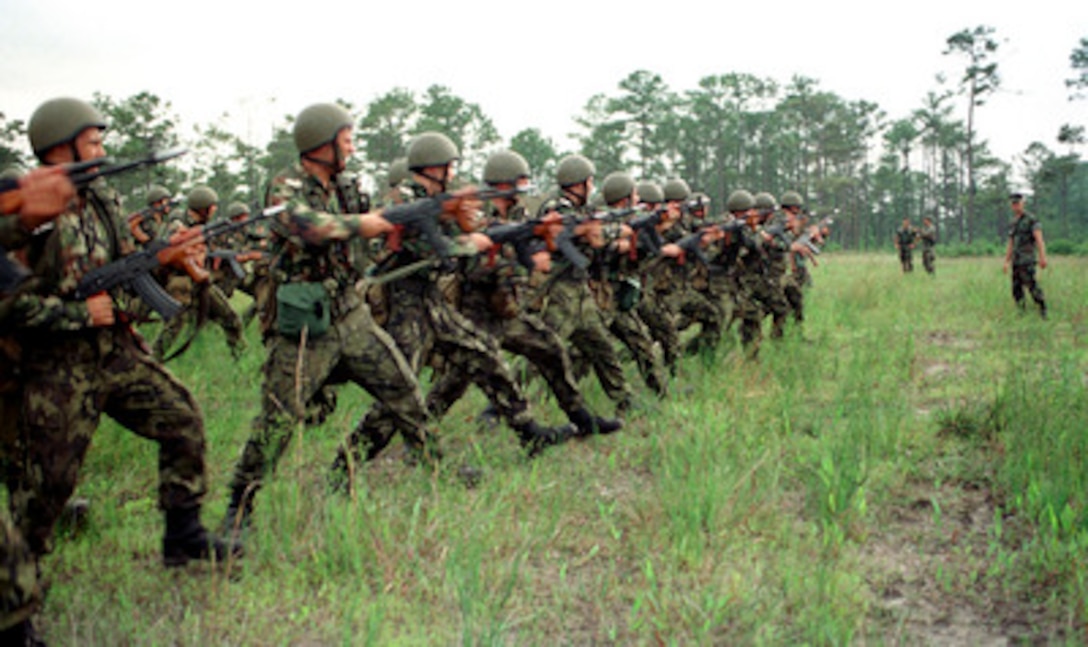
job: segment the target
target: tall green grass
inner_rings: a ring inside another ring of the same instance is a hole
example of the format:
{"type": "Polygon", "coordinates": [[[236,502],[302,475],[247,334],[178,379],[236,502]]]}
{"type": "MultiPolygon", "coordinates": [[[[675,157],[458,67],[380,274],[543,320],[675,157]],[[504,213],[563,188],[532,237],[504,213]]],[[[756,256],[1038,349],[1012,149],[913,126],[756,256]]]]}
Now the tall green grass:
{"type": "MultiPolygon", "coordinates": [[[[371,400],[353,385],[341,388],[339,409],[326,423],[297,436],[275,475],[260,494],[244,560],[167,572],[160,565],[162,518],[155,506],[155,447],[110,423],[102,424],[83,470],[79,492],[93,501],[92,525],[79,537],[65,537],[43,567],[54,583],[39,625],[56,644],[282,645],[826,644],[898,642],[911,619],[884,608],[871,548],[896,527],[888,521],[916,498],[935,502],[928,516],[947,534],[954,521],[944,515],[969,488],[992,490],[995,503],[983,557],[947,541],[938,546],[905,528],[897,539],[922,551],[949,550],[942,566],[916,575],[959,604],[1019,606],[1034,624],[1028,638],[1073,641],[1088,617],[1085,458],[1088,454],[1085,331],[1086,260],[1059,257],[1040,278],[1051,299],[1051,321],[1016,314],[998,259],[938,259],[938,275],[902,275],[892,254],[822,256],[803,329],[791,327],[782,341],[765,340],[757,362],[746,362],[732,340],[715,356],[686,359],[666,402],[639,391],[643,405],[621,433],[555,448],[533,461],[524,460],[509,429],[482,430],[472,421],[484,400],[474,391],[439,425],[447,459],[437,472],[408,465],[398,444],[358,472],[352,496],[332,495],[325,474],[338,444],[371,400]],[[483,469],[483,481],[468,489],[457,476],[463,464],[483,469]]],[[[250,352],[237,364],[229,363],[221,332],[209,328],[171,368],[194,390],[207,422],[210,490],[203,517],[215,525],[225,508],[225,485],[258,408],[260,343],[251,329],[250,352]]],[[[583,383],[591,406],[606,413],[611,407],[592,379],[583,383]]],[[[562,419],[550,398],[533,404],[544,420],[562,419]]],[[[633,367],[627,367],[632,385],[642,388],[633,367]]]]}

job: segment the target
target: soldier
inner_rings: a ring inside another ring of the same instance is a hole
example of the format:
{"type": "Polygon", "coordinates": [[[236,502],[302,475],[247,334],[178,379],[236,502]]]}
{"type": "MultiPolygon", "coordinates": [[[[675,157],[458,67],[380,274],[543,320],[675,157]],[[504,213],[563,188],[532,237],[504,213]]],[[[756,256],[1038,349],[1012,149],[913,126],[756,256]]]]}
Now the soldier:
{"type": "MultiPolygon", "coordinates": [[[[598,254],[599,282],[607,287],[612,299],[601,307],[608,315],[608,330],[626,346],[631,353],[648,388],[659,397],[666,397],[667,385],[660,354],[656,349],[648,328],[639,316],[637,308],[642,298],[641,270],[652,255],[647,249],[644,237],[641,246],[638,236],[619,240],[598,254]]],[[[614,211],[634,209],[640,200],[636,183],[627,172],[614,172],[605,177],[600,191],[607,207],[614,211]]],[[[658,186],[658,192],[650,197],[657,199],[654,208],[663,201],[663,193],[658,186]]]]}
{"type": "Polygon", "coordinates": [[[764,271],[759,275],[763,283],[761,300],[766,314],[772,317],[772,338],[782,338],[789,307],[785,294],[783,283],[789,264],[788,256],[791,251],[792,235],[787,232],[784,219],[776,219],[777,203],[773,195],[766,192],[761,192],[754,196],[761,224],[760,235],[760,247],[765,259],[764,271]]]}
{"type": "MultiPolygon", "coordinates": [[[[588,286],[586,270],[565,257],[553,258],[551,272],[542,276],[530,302],[540,314],[545,323],[563,339],[577,349],[593,368],[607,396],[616,404],[616,417],[623,418],[631,404],[631,397],[621,365],[606,329],[602,314],[588,286]]],[[[540,213],[556,212],[566,219],[578,222],[572,226],[572,234],[583,252],[590,255],[611,241],[621,237],[622,229],[616,225],[605,226],[602,222],[590,219],[577,221],[587,215],[587,204],[593,189],[594,165],[582,155],[569,155],[559,161],[556,171],[559,194],[541,205],[540,213]]]]}
{"type": "MultiPolygon", "coordinates": [[[[494,246],[488,236],[473,230],[479,226],[473,188],[448,202],[463,203],[459,219],[445,219],[439,223],[444,230],[438,240],[428,240],[422,236],[405,238],[391,247],[390,252],[379,264],[382,273],[394,278],[385,283],[389,313],[385,325],[417,375],[439,357],[444,363],[443,370],[453,373],[455,379],[476,384],[515,432],[522,446],[532,455],[569,437],[569,430],[553,429],[539,425],[532,416],[528,403],[501,354],[498,341],[455,309],[440,287],[456,290],[461,284],[461,275],[475,255],[494,246]],[[452,254],[439,262],[440,250],[434,249],[436,244],[447,246],[452,254]]],[[[407,159],[411,180],[409,186],[418,201],[433,200],[435,196],[444,195],[454,175],[459,152],[452,140],[438,132],[425,132],[416,136],[409,145],[407,159]]],[[[452,403],[443,396],[428,399],[430,413],[438,420],[452,403]]],[[[335,464],[341,468],[351,462],[342,453],[335,464]]],[[[449,398],[461,395],[450,390],[449,398]]]]}
{"type": "Polygon", "coordinates": [[[789,262],[787,272],[783,279],[783,290],[792,316],[796,324],[800,325],[804,320],[804,289],[809,283],[807,263],[810,259],[815,265],[812,237],[807,231],[807,217],[803,210],[803,198],[795,191],[788,191],[783,194],[780,203],[782,210],[786,215],[786,230],[793,239],[788,257],[789,262]]]}
{"type": "Polygon", "coordinates": [[[146,196],[146,208],[132,214],[128,217],[128,224],[135,240],[143,246],[155,239],[163,237],[166,233],[166,227],[172,208],[177,205],[172,198],[172,194],[164,187],[160,185],[152,185],[148,190],[146,196]]]}
{"type": "Polygon", "coordinates": [[[917,237],[917,230],[912,226],[909,218],[904,218],[901,227],[896,230],[895,235],[895,248],[897,249],[903,273],[908,273],[913,271],[913,250],[915,246],[917,237]]]}
{"type": "Polygon", "coordinates": [[[1042,288],[1037,284],[1035,276],[1036,254],[1038,254],[1038,264],[1041,269],[1046,269],[1048,264],[1044,239],[1039,221],[1024,209],[1024,196],[1020,193],[1014,193],[1009,196],[1014,217],[1008,228],[1008,241],[1003,270],[1007,274],[1011,263],[1012,269],[1012,295],[1022,313],[1025,309],[1024,300],[1024,289],[1028,291],[1039,308],[1042,319],[1047,319],[1047,306],[1042,288]]]}
{"type": "MultiPolygon", "coordinates": [[[[394,230],[381,211],[362,213],[347,211],[347,205],[361,205],[361,199],[349,193],[355,185],[336,181],[354,150],[352,139],[353,120],[347,111],[335,104],[321,103],[304,108],[295,120],[293,135],[300,163],[276,177],[270,184],[267,201],[287,207],[273,222],[270,244],[273,299],[262,315],[267,355],[263,370],[261,409],[232,475],[224,527],[235,528],[248,524],[256,491],[274,469],[315,396],[327,385],[348,379],[368,391],[375,401],[351,438],[352,448],[366,441],[366,460],[377,456],[398,430],[415,451],[429,459],[438,457],[433,436],[424,426],[425,414],[423,396],[413,371],[391,337],[375,323],[357,286],[367,262],[349,255],[351,238],[373,238],[394,230]]],[[[383,213],[414,208],[438,215],[438,202],[390,208],[383,213]]],[[[346,463],[338,467],[350,471],[352,464],[346,463]]]]}
{"type": "Polygon", "coordinates": [[[760,214],[753,195],[745,190],[735,190],[728,196],[726,207],[736,221],[744,226],[727,234],[718,263],[734,281],[735,289],[736,316],[740,321],[740,334],[741,342],[749,357],[754,358],[758,353],[762,336],[762,319],[772,297],[768,292],[769,287],[763,275],[766,268],[766,260],[761,248],[762,233],[758,230],[760,214]]]}
{"type": "MultiPolygon", "coordinates": [[[[561,408],[581,435],[596,433],[610,433],[619,429],[621,424],[618,420],[596,417],[588,411],[571,371],[570,359],[561,340],[539,317],[526,311],[519,297],[524,291],[529,272],[515,258],[522,250],[506,249],[496,245],[487,254],[464,260],[460,287],[456,292],[457,308],[482,331],[494,336],[505,350],[527,358],[545,379],[561,408]]],[[[505,150],[490,154],[485,164],[483,178],[488,187],[505,191],[529,182],[530,169],[524,158],[514,151],[505,150]]],[[[435,382],[427,396],[428,408],[437,418],[447,411],[470,385],[456,370],[445,370],[435,382]]],[[[493,198],[490,203],[490,223],[507,224],[527,219],[519,196],[493,198]]],[[[545,247],[532,254],[535,268],[546,268],[550,263],[550,255],[545,247]]]]}
{"type": "Polygon", "coordinates": [[[935,274],[935,246],[937,242],[937,230],[931,218],[927,216],[923,218],[923,223],[919,234],[923,247],[922,255],[924,268],[927,273],[931,275],[935,274]]]}
{"type": "MultiPolygon", "coordinates": [[[[39,645],[31,617],[40,607],[44,592],[38,578],[37,561],[21,532],[13,523],[7,510],[0,512],[0,645],[39,645]]],[[[0,248],[11,249],[25,245],[32,230],[61,213],[76,193],[60,167],[36,169],[20,177],[15,173],[20,185],[18,189],[0,194],[0,248]]],[[[0,454],[7,470],[7,462],[15,456],[21,390],[14,369],[18,357],[7,354],[17,350],[3,332],[5,325],[0,313],[0,454]]],[[[10,295],[0,293],[0,300],[7,300],[10,295]]]]}
{"type": "MultiPolygon", "coordinates": [[[[163,563],[170,567],[185,565],[190,559],[222,559],[241,550],[210,535],[200,521],[201,502],[206,489],[204,426],[198,406],[187,389],[146,352],[144,343],[118,310],[117,294],[100,293],[79,301],[72,296],[79,281],[88,272],[132,251],[135,243],[122,217],[118,195],[101,180],[80,191],[48,229],[39,229],[27,244],[28,265],[34,269],[32,287],[16,297],[6,323],[23,353],[19,363],[24,393],[19,421],[19,460],[7,475],[13,519],[36,557],[51,551],[53,527],[77,481],[79,469],[102,414],[159,445],[159,505],[165,511],[166,530],[163,540],[163,563]]],[[[33,113],[27,129],[35,155],[46,167],[104,157],[102,139],[106,124],[99,112],[82,100],[64,98],[47,101],[33,113]]]]}
{"type": "MultiPolygon", "coordinates": [[[[232,356],[236,361],[244,353],[246,346],[241,318],[233,309],[224,293],[213,281],[195,282],[188,272],[169,272],[166,278],[166,290],[177,301],[185,307],[185,311],[164,322],[159,334],[154,343],[155,357],[167,360],[166,353],[171,347],[187,321],[195,321],[196,331],[201,327],[206,319],[217,323],[224,332],[232,356]]],[[[166,231],[168,235],[183,231],[191,227],[204,225],[211,222],[218,208],[218,194],[207,185],[198,185],[188,193],[186,213],[177,215],[167,224],[166,231]]],[[[182,347],[174,351],[170,357],[175,357],[186,349],[188,341],[182,347]]]]}
{"type": "MultiPolygon", "coordinates": [[[[686,262],[682,272],[686,279],[686,289],[678,311],[677,328],[679,332],[685,330],[693,324],[699,324],[700,330],[684,347],[684,354],[693,355],[716,350],[735,310],[735,291],[732,279],[724,267],[712,263],[686,262]]],[[[715,249],[721,249],[720,236],[712,225],[722,219],[709,217],[710,197],[703,193],[692,194],[684,181],[679,180],[665,185],[666,199],[680,201],[683,205],[681,228],[674,234],[674,238],[693,233],[703,231],[715,249]]]]}

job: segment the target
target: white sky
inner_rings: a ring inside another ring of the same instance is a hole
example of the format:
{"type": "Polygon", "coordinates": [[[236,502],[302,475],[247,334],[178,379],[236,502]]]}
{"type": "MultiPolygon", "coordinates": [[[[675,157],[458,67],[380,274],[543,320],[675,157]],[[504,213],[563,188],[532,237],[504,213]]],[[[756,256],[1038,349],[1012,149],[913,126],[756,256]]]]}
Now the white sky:
{"type": "Polygon", "coordinates": [[[968,0],[878,2],[847,0],[729,2],[678,0],[660,3],[545,0],[538,2],[455,1],[357,2],[324,1],[251,3],[199,0],[186,2],[124,1],[0,0],[0,110],[10,119],[26,119],[40,102],[58,95],[88,98],[97,90],[120,100],[145,89],[170,102],[183,121],[183,135],[230,112],[226,127],[253,143],[264,144],[272,124],[314,102],[343,98],[360,107],[396,86],[420,91],[435,83],[480,106],[507,139],[523,128],[537,127],[563,146],[588,98],[596,93],[615,94],[619,81],[638,68],[658,73],[674,92],[696,88],[701,77],[732,72],[750,73],[785,83],[796,74],[818,79],[821,88],[846,98],[877,102],[893,119],[907,116],[937,84],[934,76],[943,70],[956,81],[966,64],[960,57],[942,56],[946,38],[961,29],[989,24],[1003,40],[997,58],[1004,88],[977,112],[978,131],[998,155],[1010,162],[1034,140],[1057,150],[1056,135],[1061,123],[1088,125],[1088,100],[1069,102],[1063,81],[1073,75],[1068,55],[1088,33],[1088,2],[1038,0],[1030,3],[968,0]]]}

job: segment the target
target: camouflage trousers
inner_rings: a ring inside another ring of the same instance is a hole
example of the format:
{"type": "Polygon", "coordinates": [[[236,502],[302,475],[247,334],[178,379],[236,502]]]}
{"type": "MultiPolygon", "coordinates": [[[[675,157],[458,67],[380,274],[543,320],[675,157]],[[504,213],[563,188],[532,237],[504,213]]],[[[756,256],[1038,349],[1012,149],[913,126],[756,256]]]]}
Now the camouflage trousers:
{"type": "Polygon", "coordinates": [[[692,287],[684,292],[679,307],[677,323],[677,330],[682,331],[697,323],[700,327],[699,333],[689,341],[685,348],[687,355],[717,348],[730,324],[735,311],[735,287],[730,277],[725,272],[715,272],[710,274],[707,284],[702,290],[692,287]]]}
{"type": "Polygon", "coordinates": [[[638,306],[638,313],[640,318],[645,324],[652,339],[660,345],[663,364],[672,375],[676,374],[680,353],[680,339],[677,327],[677,313],[681,304],[679,297],[684,291],[659,291],[650,293],[647,298],[642,299],[638,306]]]}
{"type": "Polygon", "coordinates": [[[1033,262],[1032,264],[1018,264],[1013,266],[1012,275],[1012,295],[1018,306],[1023,307],[1025,290],[1029,293],[1042,312],[1046,311],[1045,295],[1042,288],[1038,284],[1036,280],[1036,268],[1033,262]]]}
{"type": "MultiPolygon", "coordinates": [[[[461,300],[459,311],[471,320],[479,330],[497,340],[502,349],[526,358],[545,380],[562,410],[568,414],[584,408],[584,401],[572,373],[571,361],[561,339],[537,316],[521,311],[511,318],[493,314],[489,296],[478,292],[465,292],[461,300]]],[[[427,395],[428,410],[437,417],[443,415],[465,392],[470,384],[458,371],[443,368],[427,395]]]]}
{"type": "Polygon", "coordinates": [[[43,594],[38,577],[36,559],[23,537],[12,523],[6,511],[0,511],[0,632],[28,619],[41,605],[43,594]]]}
{"type": "Polygon", "coordinates": [[[657,396],[664,397],[667,392],[667,380],[664,373],[660,351],[656,349],[653,339],[647,326],[640,317],[636,309],[624,311],[616,310],[608,327],[609,331],[626,346],[634,358],[643,379],[649,389],[657,396]]]}
{"type": "Polygon", "coordinates": [[[164,322],[160,332],[154,343],[154,353],[157,358],[163,358],[174,344],[187,322],[199,321],[202,310],[206,315],[206,319],[219,325],[225,333],[228,345],[233,356],[237,357],[244,351],[246,344],[243,335],[243,327],[241,317],[233,309],[223,292],[218,286],[208,283],[196,285],[190,291],[176,287],[178,279],[189,281],[188,277],[173,277],[168,284],[168,290],[175,299],[187,307],[178,315],[164,322]]]}
{"type": "Polygon", "coordinates": [[[556,332],[560,339],[567,342],[579,352],[593,369],[605,393],[617,406],[617,411],[621,416],[630,403],[631,394],[627,385],[622,366],[613,346],[601,312],[585,281],[570,278],[570,280],[553,280],[545,284],[537,300],[540,305],[540,315],[547,326],[556,332]]]}
{"type": "Polygon", "coordinates": [[[779,337],[783,335],[788,306],[779,279],[762,274],[750,272],[739,275],[737,280],[738,288],[736,299],[737,317],[740,321],[740,331],[741,343],[754,355],[758,350],[762,337],[762,323],[765,316],[769,314],[773,319],[772,337],[779,337]]]}
{"type": "Polygon", "coordinates": [[[307,417],[307,407],[326,385],[351,381],[368,392],[376,401],[341,448],[333,466],[347,468],[348,451],[357,464],[371,459],[387,446],[398,430],[411,447],[424,450],[434,439],[424,426],[425,412],[423,396],[415,374],[391,337],[376,324],[360,298],[352,303],[323,336],[304,341],[273,333],[267,340],[267,356],[263,369],[261,410],[234,470],[230,491],[256,491],[264,478],[274,470],[292,438],[307,417]]]}
{"type": "MultiPolygon", "coordinates": [[[[524,427],[532,420],[528,402],[515,380],[513,372],[501,354],[498,341],[454,308],[441,292],[436,282],[424,277],[410,277],[389,283],[389,311],[385,327],[405,354],[412,369],[418,374],[427,366],[434,366],[437,357],[441,359],[441,371],[451,379],[474,384],[482,390],[508,425],[516,429],[524,427]]],[[[437,417],[451,406],[455,393],[451,390],[428,398],[429,413],[437,417]]]]}
{"type": "Polygon", "coordinates": [[[907,248],[900,248],[899,254],[902,272],[909,273],[913,271],[913,254],[911,249],[907,248]]]}
{"type": "Polygon", "coordinates": [[[926,272],[930,274],[935,274],[935,254],[933,248],[924,248],[922,254],[923,265],[926,272]]]}
{"type": "Polygon", "coordinates": [[[159,504],[164,510],[197,508],[206,492],[205,465],[205,433],[200,409],[188,390],[142,348],[143,344],[128,327],[116,327],[68,333],[43,334],[21,339],[23,388],[19,438],[8,478],[13,520],[35,554],[49,553],[54,525],[75,488],[81,464],[103,413],[133,432],[158,443],[159,504]]]}
{"type": "Polygon", "coordinates": [[[797,324],[804,322],[804,294],[802,280],[796,272],[792,272],[783,282],[783,292],[787,302],[789,313],[797,324]]]}

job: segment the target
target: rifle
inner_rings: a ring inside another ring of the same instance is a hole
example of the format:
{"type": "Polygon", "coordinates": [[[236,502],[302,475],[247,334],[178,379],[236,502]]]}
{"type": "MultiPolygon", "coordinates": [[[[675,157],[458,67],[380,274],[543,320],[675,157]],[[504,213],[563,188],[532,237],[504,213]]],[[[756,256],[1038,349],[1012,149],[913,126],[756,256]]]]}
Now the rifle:
{"type": "MultiPolygon", "coordinates": [[[[132,227],[134,221],[139,222],[153,215],[163,207],[157,207],[149,206],[127,216],[127,220],[132,227]]],[[[166,208],[171,209],[181,204],[181,200],[176,198],[171,198],[167,203],[166,208]]]]}
{"type": "Polygon", "coordinates": [[[211,259],[218,259],[226,262],[229,266],[233,275],[236,279],[241,280],[245,278],[247,274],[244,268],[238,260],[238,256],[243,253],[233,250],[222,249],[210,251],[207,256],[211,259]]]}
{"type": "MultiPolygon", "coordinates": [[[[457,195],[449,193],[442,193],[406,204],[392,206],[382,212],[383,218],[398,228],[386,237],[387,247],[392,251],[396,252],[401,250],[404,229],[416,229],[445,262],[450,256],[449,244],[438,227],[438,217],[442,211],[442,204],[450,200],[471,197],[481,200],[491,200],[499,198],[509,198],[528,191],[530,187],[516,186],[510,189],[478,189],[466,195],[457,195]]],[[[459,220],[458,225],[466,232],[473,231],[475,227],[459,220]]]]}
{"type": "Polygon", "coordinates": [[[548,236],[548,227],[552,224],[545,222],[542,217],[520,223],[502,224],[493,225],[483,231],[498,246],[509,243],[515,247],[519,262],[528,269],[532,270],[534,266],[531,251],[527,243],[533,239],[542,239],[550,252],[559,251],[572,265],[584,270],[589,266],[590,261],[573,243],[571,230],[574,218],[566,218],[562,221],[563,229],[556,237],[548,236]]]}
{"type": "MultiPolygon", "coordinates": [[[[103,157],[64,165],[64,169],[70,180],[78,189],[84,187],[100,177],[105,177],[147,166],[161,163],[187,153],[187,148],[177,148],[162,152],[153,152],[146,157],[123,163],[113,164],[111,157],[103,157]]],[[[19,189],[19,179],[15,178],[0,179],[0,194],[19,189]]]]}
{"type": "Polygon", "coordinates": [[[678,264],[683,265],[688,257],[692,257],[704,265],[710,265],[710,260],[702,249],[702,232],[694,232],[683,237],[675,243],[685,253],[677,259],[678,264]]]}
{"type": "MultiPolygon", "coordinates": [[[[183,310],[182,306],[168,294],[152,276],[151,272],[184,256],[186,247],[205,242],[258,221],[277,215],[286,209],[286,205],[278,205],[264,210],[251,218],[241,221],[222,221],[188,230],[181,240],[171,244],[168,240],[157,239],[148,244],[146,248],[123,257],[89,272],[81,279],[75,291],[75,298],[82,300],[96,294],[118,288],[137,295],[164,319],[174,318],[183,310]]],[[[208,274],[201,269],[190,266],[188,270],[195,280],[206,280],[208,274]]]]}

